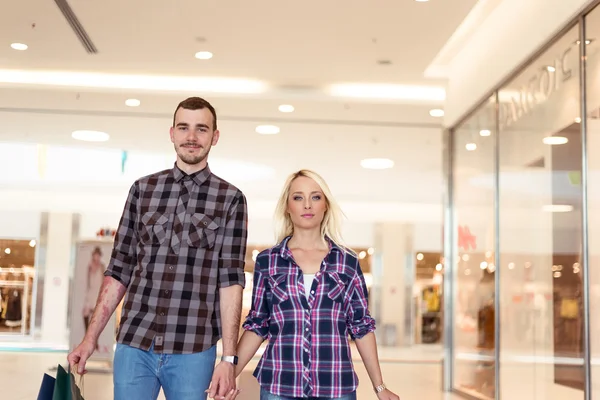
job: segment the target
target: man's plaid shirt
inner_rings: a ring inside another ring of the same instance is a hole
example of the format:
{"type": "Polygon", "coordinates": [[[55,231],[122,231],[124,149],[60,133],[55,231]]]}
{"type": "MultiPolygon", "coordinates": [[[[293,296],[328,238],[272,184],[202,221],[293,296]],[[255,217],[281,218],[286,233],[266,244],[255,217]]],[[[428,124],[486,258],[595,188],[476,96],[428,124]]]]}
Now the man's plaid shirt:
{"type": "Polygon", "coordinates": [[[215,345],[221,336],[219,289],[233,285],[245,285],[244,269],[247,237],[247,204],[243,193],[231,184],[212,174],[208,167],[192,175],[187,175],[175,165],[173,169],[162,171],[137,180],[131,187],[115,239],[111,260],[105,275],[113,277],[127,287],[117,341],[147,351],[153,342],[155,353],[187,354],[204,351],[215,345]]]}

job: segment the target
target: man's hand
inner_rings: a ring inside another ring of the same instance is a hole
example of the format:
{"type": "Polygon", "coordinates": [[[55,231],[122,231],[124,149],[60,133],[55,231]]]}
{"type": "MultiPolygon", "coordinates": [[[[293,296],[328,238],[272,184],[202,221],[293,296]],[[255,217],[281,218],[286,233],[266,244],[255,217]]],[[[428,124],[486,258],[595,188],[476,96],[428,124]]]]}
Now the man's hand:
{"type": "Polygon", "coordinates": [[[89,358],[93,353],[96,348],[96,343],[90,340],[85,339],[68,355],[67,359],[72,369],[77,365],[77,372],[79,375],[83,375],[88,372],[85,369],[86,363],[89,358]]]}
{"type": "Polygon", "coordinates": [[[207,392],[209,398],[218,399],[224,399],[234,391],[234,393],[236,388],[235,373],[235,367],[232,363],[221,361],[215,368],[210,386],[207,392]]]}

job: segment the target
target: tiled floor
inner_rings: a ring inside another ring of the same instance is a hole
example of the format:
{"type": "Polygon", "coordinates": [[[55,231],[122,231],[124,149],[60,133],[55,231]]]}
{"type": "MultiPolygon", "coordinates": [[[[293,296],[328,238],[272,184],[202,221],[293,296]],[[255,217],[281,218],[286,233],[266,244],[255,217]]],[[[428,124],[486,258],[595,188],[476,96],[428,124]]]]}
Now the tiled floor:
{"type": "MultiPolygon", "coordinates": [[[[381,351],[383,360],[382,365],[385,379],[389,386],[404,400],[454,400],[459,398],[449,394],[443,394],[440,389],[442,372],[440,362],[435,361],[435,352],[432,347],[428,350],[409,353],[405,351],[381,351]],[[387,359],[397,359],[394,361],[384,361],[387,359]]],[[[45,372],[54,375],[50,368],[65,361],[66,353],[5,352],[0,354],[0,385],[3,399],[20,400],[30,400],[36,398],[42,376],[45,372]]],[[[104,373],[89,373],[84,380],[84,392],[86,400],[112,400],[112,375],[104,373]]],[[[243,391],[237,399],[243,400],[258,400],[258,386],[251,372],[258,361],[254,360],[240,377],[238,385],[243,391]]],[[[377,399],[373,393],[364,367],[360,361],[355,361],[357,372],[362,383],[358,391],[358,400],[377,399]]],[[[165,399],[161,394],[160,399],[165,399]]]]}

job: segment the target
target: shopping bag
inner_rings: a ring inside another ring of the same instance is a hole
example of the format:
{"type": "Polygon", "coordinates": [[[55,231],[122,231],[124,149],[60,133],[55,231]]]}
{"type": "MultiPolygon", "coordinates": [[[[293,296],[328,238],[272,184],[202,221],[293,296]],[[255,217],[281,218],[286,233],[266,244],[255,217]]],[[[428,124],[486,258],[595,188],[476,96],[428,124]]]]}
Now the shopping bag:
{"type": "Polygon", "coordinates": [[[44,374],[40,389],[38,395],[37,400],[52,400],[56,379],[48,374],[44,374]]]}
{"type": "Polygon", "coordinates": [[[69,365],[69,371],[65,371],[65,369],[60,365],[58,365],[55,384],[53,393],[52,400],[84,400],[80,389],[75,380],[75,376],[71,371],[69,365]]]}

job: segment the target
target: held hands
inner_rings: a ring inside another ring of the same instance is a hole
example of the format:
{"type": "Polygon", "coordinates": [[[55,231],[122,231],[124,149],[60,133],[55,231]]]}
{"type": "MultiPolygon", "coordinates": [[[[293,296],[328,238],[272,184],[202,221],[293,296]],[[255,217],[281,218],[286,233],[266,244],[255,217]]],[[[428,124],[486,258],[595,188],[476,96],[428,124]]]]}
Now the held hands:
{"type": "Polygon", "coordinates": [[[72,369],[77,368],[77,373],[80,375],[84,375],[88,371],[85,369],[86,363],[89,358],[93,353],[96,348],[96,342],[89,340],[85,339],[68,355],[67,359],[72,369]]]}
{"type": "Polygon", "coordinates": [[[236,398],[239,393],[239,389],[236,388],[235,373],[235,367],[232,363],[221,361],[215,368],[209,388],[206,392],[209,398],[221,400],[232,400],[236,398]]]}

